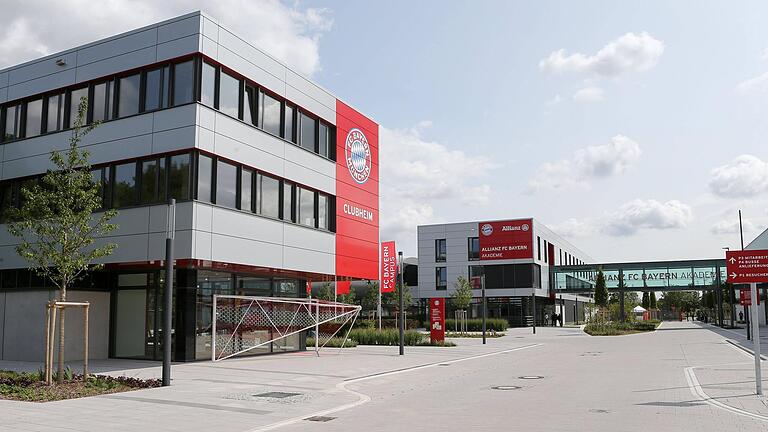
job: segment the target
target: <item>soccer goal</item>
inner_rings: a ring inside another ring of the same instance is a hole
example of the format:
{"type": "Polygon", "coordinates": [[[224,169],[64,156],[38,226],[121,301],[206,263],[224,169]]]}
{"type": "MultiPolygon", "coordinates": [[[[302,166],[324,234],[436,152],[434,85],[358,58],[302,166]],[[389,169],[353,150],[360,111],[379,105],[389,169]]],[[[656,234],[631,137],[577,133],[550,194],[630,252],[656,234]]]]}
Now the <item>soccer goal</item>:
{"type": "Polygon", "coordinates": [[[361,306],[312,299],[225,295],[214,295],[211,344],[213,361],[218,361],[242,354],[306,331],[314,340],[313,347],[318,356],[321,349],[335,336],[343,337],[342,349],[346,343],[350,331],[361,310],[361,306]]]}

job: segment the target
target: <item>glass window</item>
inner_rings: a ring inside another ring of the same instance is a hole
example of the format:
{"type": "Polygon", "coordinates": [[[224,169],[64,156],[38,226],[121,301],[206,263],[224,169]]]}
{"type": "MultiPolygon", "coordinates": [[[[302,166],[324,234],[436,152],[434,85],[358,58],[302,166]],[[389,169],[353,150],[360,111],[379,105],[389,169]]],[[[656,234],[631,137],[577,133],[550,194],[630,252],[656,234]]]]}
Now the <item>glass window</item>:
{"type": "Polygon", "coordinates": [[[234,117],[239,117],[239,108],[240,80],[222,71],[220,75],[219,96],[219,110],[224,113],[234,117]]]}
{"type": "Polygon", "coordinates": [[[134,205],[136,197],[136,163],[128,163],[115,166],[114,194],[113,207],[118,208],[134,205]]]}
{"type": "Polygon", "coordinates": [[[41,132],[43,99],[38,99],[26,103],[26,120],[25,137],[31,137],[39,135],[41,132]]]}
{"type": "Polygon", "coordinates": [[[284,180],[283,185],[283,190],[282,219],[288,221],[294,222],[293,207],[293,184],[284,180]]]}
{"type": "MultiPolygon", "coordinates": [[[[213,294],[234,294],[233,278],[231,274],[225,273],[200,270],[197,277],[196,304],[196,328],[195,355],[196,359],[211,359],[213,319],[213,294]]],[[[253,330],[249,337],[262,337],[266,339],[266,336],[260,335],[258,330],[253,330]]],[[[221,336],[232,330],[218,328],[217,333],[221,336]]],[[[229,346],[234,350],[237,345],[234,343],[229,346]]]]}
{"type": "Polygon", "coordinates": [[[322,194],[318,194],[318,227],[325,230],[329,230],[329,199],[327,195],[322,194]]]}
{"type": "Polygon", "coordinates": [[[165,158],[160,159],[154,159],[141,162],[142,177],[141,178],[141,202],[144,204],[164,201],[165,197],[165,158]]]}
{"type": "Polygon", "coordinates": [[[190,154],[180,154],[171,156],[169,169],[170,177],[169,185],[170,193],[170,197],[179,200],[184,200],[189,198],[190,180],[190,154]]]}
{"type": "Polygon", "coordinates": [[[315,192],[313,191],[297,187],[298,197],[298,217],[299,223],[306,226],[315,227],[315,215],[314,211],[315,205],[315,192]]]}
{"type": "Polygon", "coordinates": [[[446,290],[447,286],[447,267],[436,267],[436,290],[446,290]]]}
{"type": "Polygon", "coordinates": [[[257,212],[262,215],[277,218],[279,217],[280,202],[279,201],[279,192],[280,182],[276,179],[259,173],[257,179],[258,184],[257,195],[257,212]]]}
{"type": "Polygon", "coordinates": [[[152,111],[161,108],[163,84],[163,68],[159,68],[146,72],[145,93],[145,111],[152,111]]]}
{"type": "Polygon", "coordinates": [[[210,107],[214,107],[215,93],[216,86],[215,88],[216,67],[204,62],[202,68],[201,91],[201,102],[210,107]]]}
{"type": "Polygon", "coordinates": [[[173,103],[175,105],[179,105],[192,102],[194,99],[194,62],[191,60],[185,62],[174,64],[173,103]]]}
{"type": "Polygon", "coordinates": [[[261,121],[260,125],[265,131],[278,136],[280,135],[281,119],[281,102],[262,92],[261,95],[262,100],[261,107],[261,121]]]}
{"type": "Polygon", "coordinates": [[[248,86],[245,93],[244,98],[244,107],[243,105],[244,116],[243,120],[250,124],[256,125],[257,123],[256,119],[254,116],[255,101],[256,90],[253,88],[248,86]]]}
{"type": "Polygon", "coordinates": [[[446,259],[446,239],[435,239],[435,260],[443,263],[446,259]]]}
{"type": "Polygon", "coordinates": [[[118,116],[119,117],[124,117],[136,114],[139,112],[139,101],[140,73],[126,77],[120,78],[119,83],[118,116]]]}
{"type": "Polygon", "coordinates": [[[283,137],[287,140],[295,143],[294,124],[294,109],[292,106],[285,104],[284,121],[284,132],[283,137]]]}
{"type": "Polygon", "coordinates": [[[6,107],[5,118],[5,123],[4,140],[9,140],[13,139],[18,138],[20,116],[17,116],[17,112],[19,109],[19,105],[15,105],[6,107]]]}
{"type": "Polygon", "coordinates": [[[161,107],[166,108],[170,105],[168,100],[170,91],[169,92],[170,86],[170,66],[165,66],[163,69],[163,73],[161,95],[161,107]]]}
{"type": "Polygon", "coordinates": [[[236,207],[237,177],[237,166],[219,160],[217,164],[216,185],[216,203],[223,206],[234,208],[236,207]]]}
{"type": "Polygon", "coordinates": [[[319,132],[318,137],[319,141],[318,146],[319,144],[319,154],[325,157],[329,157],[329,129],[327,125],[320,121],[319,126],[319,132]]]}
{"type": "MultiPolygon", "coordinates": [[[[82,99],[88,97],[88,91],[87,86],[83,88],[70,91],[69,118],[67,125],[70,127],[74,127],[75,122],[78,117],[79,105],[82,99]]],[[[85,115],[88,113],[83,113],[84,117],[82,123],[85,124],[86,120],[85,115]]]]}
{"type": "Polygon", "coordinates": [[[468,260],[479,260],[480,253],[479,238],[477,237],[468,238],[468,260]]]}
{"type": "Polygon", "coordinates": [[[198,173],[197,198],[202,201],[211,202],[212,182],[212,174],[213,162],[211,158],[201,154],[198,158],[198,173]]]}
{"type": "Polygon", "coordinates": [[[46,131],[49,132],[57,131],[62,129],[64,98],[64,93],[57,95],[49,96],[47,100],[47,126],[46,131]]]}
{"type": "Polygon", "coordinates": [[[240,204],[240,209],[248,211],[252,211],[252,194],[253,190],[252,186],[253,180],[253,171],[243,168],[241,172],[241,181],[240,204]]]}
{"type": "Polygon", "coordinates": [[[310,117],[303,113],[301,113],[301,128],[300,143],[301,147],[313,152],[315,151],[315,128],[316,120],[310,117]]]}
{"type": "Polygon", "coordinates": [[[111,81],[94,85],[92,114],[93,121],[103,121],[111,119],[111,110],[112,106],[111,101],[111,81]]]}

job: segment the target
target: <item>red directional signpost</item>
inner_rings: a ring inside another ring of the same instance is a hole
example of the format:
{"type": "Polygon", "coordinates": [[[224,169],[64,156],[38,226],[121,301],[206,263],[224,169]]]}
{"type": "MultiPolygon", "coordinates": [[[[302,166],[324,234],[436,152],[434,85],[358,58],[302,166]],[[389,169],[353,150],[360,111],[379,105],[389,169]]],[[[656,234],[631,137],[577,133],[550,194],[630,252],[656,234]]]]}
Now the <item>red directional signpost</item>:
{"type": "MultiPolygon", "coordinates": [[[[768,283],[768,250],[742,250],[740,251],[726,251],[727,281],[734,284],[750,284],[749,297],[745,289],[741,291],[741,304],[750,304],[753,298],[757,299],[756,303],[759,304],[759,295],[757,289],[757,283],[768,283]]],[[[759,324],[758,309],[755,305],[751,311],[753,328],[752,337],[754,346],[756,387],[757,394],[762,395],[759,324]]]]}

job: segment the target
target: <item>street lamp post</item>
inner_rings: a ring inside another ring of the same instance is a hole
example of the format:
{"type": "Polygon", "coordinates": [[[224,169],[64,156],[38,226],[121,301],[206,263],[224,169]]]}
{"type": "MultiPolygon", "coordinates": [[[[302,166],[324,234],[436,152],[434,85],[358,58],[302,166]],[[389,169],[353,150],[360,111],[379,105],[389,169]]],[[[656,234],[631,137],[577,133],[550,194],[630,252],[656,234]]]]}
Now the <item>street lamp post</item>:
{"type": "MultiPolygon", "coordinates": [[[[174,284],[173,243],[175,231],[175,199],[171,198],[168,204],[168,220],[166,242],[165,283],[163,313],[164,311],[163,336],[163,349],[162,382],[162,386],[170,386],[171,377],[172,333],[173,287],[174,284]]],[[[216,319],[216,316],[211,319],[216,319]]]]}
{"type": "Polygon", "coordinates": [[[399,278],[400,286],[398,291],[399,311],[399,355],[404,355],[404,297],[403,293],[404,289],[404,279],[403,275],[404,271],[403,266],[403,255],[402,251],[398,251],[399,269],[399,278]]]}
{"type": "Polygon", "coordinates": [[[487,306],[485,290],[485,273],[481,277],[481,284],[482,306],[482,343],[486,345],[486,326],[487,306]]]}

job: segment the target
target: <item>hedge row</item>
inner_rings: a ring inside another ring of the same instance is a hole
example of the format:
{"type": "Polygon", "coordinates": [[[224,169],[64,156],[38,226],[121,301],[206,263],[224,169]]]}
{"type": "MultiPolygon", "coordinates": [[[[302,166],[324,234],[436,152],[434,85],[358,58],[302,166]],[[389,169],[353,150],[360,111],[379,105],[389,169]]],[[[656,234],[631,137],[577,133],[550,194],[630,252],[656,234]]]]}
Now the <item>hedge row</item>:
{"type": "MultiPolygon", "coordinates": [[[[355,324],[355,328],[369,328],[371,329],[378,328],[378,319],[358,319],[355,324]]],[[[393,318],[382,318],[382,328],[398,328],[397,320],[393,318]]],[[[420,321],[415,319],[406,319],[406,329],[416,329],[420,327],[420,321]]]]}
{"type": "MultiPolygon", "coordinates": [[[[355,328],[350,331],[349,338],[361,345],[399,345],[399,330],[390,328],[384,328],[380,331],[375,329],[361,328],[355,328]]],[[[420,344],[427,336],[414,330],[408,330],[404,332],[405,345],[412,346],[420,344]]]]}
{"type": "MultiPolygon", "coordinates": [[[[342,337],[334,337],[325,342],[325,347],[330,348],[343,348],[350,348],[358,346],[357,342],[351,339],[346,340],[342,337]]],[[[306,346],[308,350],[314,349],[315,343],[315,339],[312,337],[308,337],[306,341],[306,346]]],[[[325,341],[325,339],[321,339],[321,343],[325,341]]]]}
{"type": "MultiPolygon", "coordinates": [[[[489,331],[506,331],[508,327],[508,323],[506,319],[500,318],[490,318],[486,320],[486,329],[489,331]]],[[[482,331],[482,319],[466,319],[466,331],[482,331]]],[[[446,331],[454,331],[456,328],[455,319],[446,319],[446,331]]]]}

